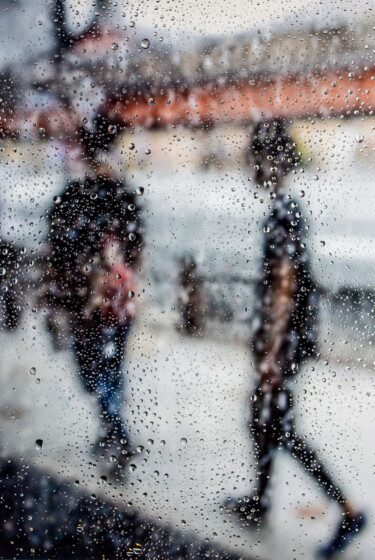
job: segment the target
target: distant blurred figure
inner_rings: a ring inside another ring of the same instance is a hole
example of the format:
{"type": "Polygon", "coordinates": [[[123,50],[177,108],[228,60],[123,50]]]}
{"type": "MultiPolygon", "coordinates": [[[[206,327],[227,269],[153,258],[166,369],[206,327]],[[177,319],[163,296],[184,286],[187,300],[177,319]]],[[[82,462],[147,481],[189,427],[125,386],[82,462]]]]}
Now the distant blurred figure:
{"type": "Polygon", "coordinates": [[[0,327],[8,331],[15,331],[20,325],[22,311],[21,302],[21,286],[20,288],[22,269],[22,258],[20,248],[4,240],[0,240],[0,327]]]}
{"type": "Polygon", "coordinates": [[[329,558],[345,547],[364,525],[364,517],[348,500],[316,453],[294,429],[293,390],[294,378],[307,359],[316,355],[317,341],[317,291],[311,269],[305,240],[308,224],[302,216],[298,203],[284,190],[284,180],[287,174],[299,161],[292,141],[283,122],[276,121],[257,124],[252,138],[249,158],[255,172],[256,183],[268,189],[273,200],[270,213],[263,227],[265,237],[262,276],[257,287],[253,342],[255,362],[260,377],[253,397],[251,430],[255,445],[255,452],[258,464],[256,489],[250,497],[229,500],[226,505],[248,524],[259,525],[270,507],[270,501],[267,494],[276,452],[282,448],[290,452],[315,479],[328,496],[334,499],[342,510],[342,518],[331,542],[319,551],[322,557],[329,558]]]}
{"type": "Polygon", "coordinates": [[[88,166],[87,177],[82,181],[68,182],[60,197],[55,198],[55,205],[50,214],[49,253],[48,259],[50,268],[46,277],[47,288],[44,299],[50,309],[47,325],[59,344],[59,311],[68,316],[74,350],[84,388],[96,396],[103,424],[103,431],[94,447],[97,452],[102,448],[112,452],[114,447],[119,451],[118,464],[122,465],[129,455],[130,445],[124,414],[125,405],[123,368],[125,348],[135,312],[136,290],[136,266],[139,261],[143,244],[137,196],[121,181],[116,179],[111,169],[99,161],[98,153],[109,149],[115,136],[107,120],[98,116],[94,132],[81,131],[81,143],[88,166]]]}
{"type": "Polygon", "coordinates": [[[179,306],[181,321],[178,325],[179,329],[191,335],[202,334],[205,324],[205,306],[203,292],[203,280],[197,269],[197,264],[195,260],[192,256],[185,256],[179,262],[179,306]]]}
{"type": "MultiPolygon", "coordinates": [[[[15,331],[20,325],[22,313],[21,300],[21,295],[22,289],[21,285],[24,274],[22,252],[18,244],[6,236],[6,239],[0,237],[0,328],[9,331],[15,331]]],[[[8,66],[0,72],[0,94],[2,111],[14,111],[18,100],[24,91],[21,76],[15,73],[12,67],[8,66]]],[[[8,210],[8,206],[3,206],[4,213],[1,217],[1,229],[4,234],[4,224],[9,214],[8,210]]],[[[11,226],[15,226],[12,222],[11,226]]]]}

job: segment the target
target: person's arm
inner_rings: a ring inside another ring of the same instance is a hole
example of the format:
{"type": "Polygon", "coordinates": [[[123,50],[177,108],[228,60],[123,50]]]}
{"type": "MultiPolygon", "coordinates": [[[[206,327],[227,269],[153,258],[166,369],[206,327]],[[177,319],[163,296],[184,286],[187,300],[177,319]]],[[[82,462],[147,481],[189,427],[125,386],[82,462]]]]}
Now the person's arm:
{"type": "Polygon", "coordinates": [[[294,298],[297,291],[297,281],[296,272],[291,261],[285,256],[283,256],[280,263],[279,269],[274,280],[274,288],[273,301],[271,311],[271,319],[269,323],[268,337],[269,342],[265,358],[261,363],[260,367],[263,378],[266,383],[271,385],[280,380],[282,373],[280,370],[279,357],[279,353],[283,343],[288,333],[290,326],[294,303],[294,298]]]}

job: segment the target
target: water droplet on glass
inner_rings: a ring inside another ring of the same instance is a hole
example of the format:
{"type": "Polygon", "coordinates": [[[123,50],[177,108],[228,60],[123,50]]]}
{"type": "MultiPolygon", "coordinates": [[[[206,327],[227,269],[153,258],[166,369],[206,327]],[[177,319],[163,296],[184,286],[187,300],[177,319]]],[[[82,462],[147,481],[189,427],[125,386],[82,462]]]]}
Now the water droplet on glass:
{"type": "Polygon", "coordinates": [[[299,197],[303,198],[305,196],[305,192],[304,190],[300,190],[298,194],[299,194],[299,197]]]}
{"type": "Polygon", "coordinates": [[[36,373],[36,369],[35,367],[31,367],[30,369],[30,373],[31,375],[35,375],[36,373]]]}
{"type": "Polygon", "coordinates": [[[150,46],[150,41],[146,38],[145,38],[141,41],[141,45],[143,49],[148,49],[150,46]]]}
{"type": "Polygon", "coordinates": [[[357,143],[362,143],[364,140],[364,135],[362,134],[357,134],[355,138],[357,143]]]}
{"type": "Polygon", "coordinates": [[[116,42],[113,42],[111,45],[111,49],[115,51],[116,50],[120,47],[119,46],[116,42]]]}
{"type": "Polygon", "coordinates": [[[138,187],[136,190],[136,194],[140,196],[142,196],[144,193],[144,188],[142,187],[138,187]]]}
{"type": "Polygon", "coordinates": [[[188,445],[187,444],[187,439],[185,438],[181,438],[180,442],[182,446],[188,445]]]}
{"type": "Polygon", "coordinates": [[[35,446],[38,451],[41,451],[43,446],[43,440],[41,439],[37,439],[35,442],[35,446]]]}

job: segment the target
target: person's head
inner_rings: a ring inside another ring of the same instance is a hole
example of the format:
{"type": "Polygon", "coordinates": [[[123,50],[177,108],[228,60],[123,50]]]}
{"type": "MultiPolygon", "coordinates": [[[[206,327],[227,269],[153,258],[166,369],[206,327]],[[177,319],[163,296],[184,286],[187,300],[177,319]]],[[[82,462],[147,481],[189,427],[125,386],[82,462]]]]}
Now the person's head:
{"type": "Polygon", "coordinates": [[[254,178],[257,183],[276,190],[281,187],[286,176],[298,161],[298,156],[295,149],[295,144],[289,135],[284,121],[280,120],[270,120],[256,124],[252,133],[251,137],[248,160],[254,172],[254,178]]]}
{"type": "Polygon", "coordinates": [[[111,148],[117,136],[118,127],[112,123],[108,118],[101,114],[97,114],[93,122],[93,126],[91,130],[84,127],[81,127],[78,131],[79,142],[82,147],[84,155],[89,164],[98,164],[98,154],[108,152],[111,148]]]}
{"type": "Polygon", "coordinates": [[[181,272],[184,274],[190,274],[194,273],[197,267],[197,264],[194,257],[188,254],[184,256],[179,260],[180,268],[181,272]]]}

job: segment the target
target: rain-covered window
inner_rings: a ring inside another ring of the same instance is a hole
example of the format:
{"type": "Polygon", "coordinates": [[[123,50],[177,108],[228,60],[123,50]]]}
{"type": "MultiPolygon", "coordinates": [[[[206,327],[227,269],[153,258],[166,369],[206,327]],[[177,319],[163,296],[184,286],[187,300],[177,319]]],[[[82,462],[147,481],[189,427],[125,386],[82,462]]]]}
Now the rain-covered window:
{"type": "Polygon", "coordinates": [[[374,445],[375,283],[374,275],[375,17],[371,2],[293,0],[190,2],[163,0],[2,0],[0,7],[0,428],[0,556],[4,559],[149,559],[306,560],[334,558],[373,560],[374,445]]]}

